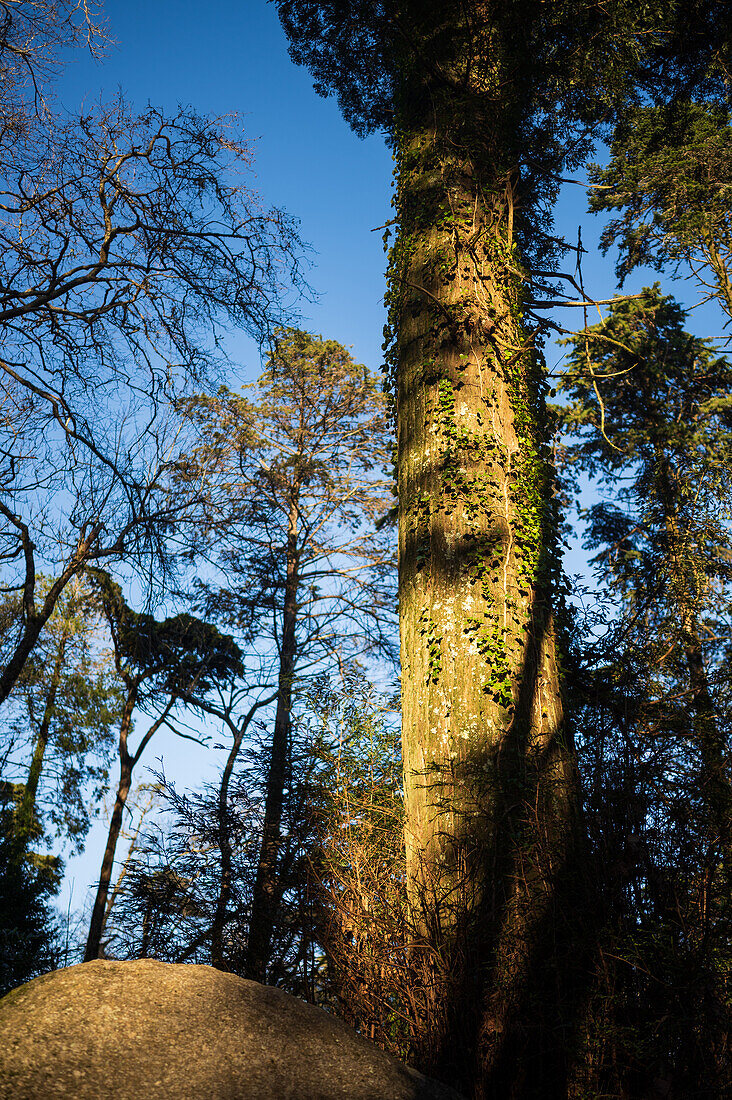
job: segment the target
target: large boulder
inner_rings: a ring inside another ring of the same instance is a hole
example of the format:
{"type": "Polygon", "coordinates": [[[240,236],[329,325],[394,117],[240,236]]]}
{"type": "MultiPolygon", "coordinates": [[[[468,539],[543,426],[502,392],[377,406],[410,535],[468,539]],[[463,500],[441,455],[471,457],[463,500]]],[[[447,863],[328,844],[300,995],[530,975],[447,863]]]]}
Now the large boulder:
{"type": "Polygon", "coordinates": [[[98,1100],[110,1096],[118,1100],[459,1100],[457,1094],[388,1056],[331,1015],[281,991],[200,965],[181,965],[143,960],[132,962],[94,961],[44,975],[11,992],[0,1003],[0,1097],[4,1100],[98,1100]]]}

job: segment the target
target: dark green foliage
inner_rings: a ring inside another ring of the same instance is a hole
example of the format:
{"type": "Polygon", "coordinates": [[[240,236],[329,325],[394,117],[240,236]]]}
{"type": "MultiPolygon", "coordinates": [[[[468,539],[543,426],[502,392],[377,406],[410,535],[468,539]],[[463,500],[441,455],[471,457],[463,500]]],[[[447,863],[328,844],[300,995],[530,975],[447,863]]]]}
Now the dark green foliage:
{"type": "Polygon", "coordinates": [[[684,312],[673,299],[662,296],[658,285],[643,291],[642,296],[614,305],[608,320],[566,341],[571,347],[562,387],[570,402],[559,414],[571,440],[569,455],[576,468],[591,475],[613,491],[613,499],[592,507],[588,545],[605,550],[603,558],[626,587],[632,585],[634,574],[645,587],[647,602],[656,604],[662,590],[667,602],[679,599],[679,592],[669,590],[671,568],[685,572],[689,599],[704,599],[710,583],[730,578],[726,499],[732,486],[732,363],[716,355],[712,344],[684,331],[684,312]],[[669,562],[671,539],[681,539],[684,559],[659,569],[659,562],[669,562]],[[669,526],[672,511],[675,527],[669,526]]]}
{"type": "Polygon", "coordinates": [[[595,188],[590,194],[591,211],[618,211],[602,233],[601,244],[605,253],[613,244],[619,248],[617,271],[621,281],[638,265],[649,265],[659,270],[690,265],[709,292],[717,295],[728,313],[732,308],[732,296],[729,285],[732,226],[729,201],[732,196],[732,134],[727,107],[695,102],[675,102],[654,107],[639,107],[625,115],[614,133],[608,166],[592,168],[589,176],[595,188]]]}
{"type": "Polygon", "coordinates": [[[60,884],[61,866],[59,859],[36,856],[18,843],[14,827],[18,804],[23,794],[23,786],[2,782],[0,786],[0,995],[42,973],[55,969],[59,964],[59,950],[53,912],[48,903],[57,892],[60,884]]]}
{"type": "Polygon", "coordinates": [[[148,686],[144,690],[159,697],[193,694],[203,697],[215,684],[234,677],[241,669],[241,652],[231,636],[221,634],[217,628],[187,613],[182,613],[159,622],[149,613],[132,611],[124,600],[121,587],[101,569],[89,569],[89,574],[97,587],[114,640],[118,658],[129,674],[148,686]]]}
{"type": "Polygon", "coordinates": [[[74,578],[61,595],[4,708],[4,722],[0,741],[3,779],[25,784],[25,793],[18,810],[16,829],[19,837],[35,828],[34,822],[40,818],[44,828],[81,850],[90,824],[90,810],[106,786],[112,739],[120,720],[121,694],[113,675],[111,654],[106,650],[100,629],[100,611],[95,595],[87,581],[74,578]]]}
{"type": "Polygon", "coordinates": [[[336,89],[344,116],[361,136],[374,130],[389,130],[393,125],[395,47],[392,26],[392,3],[369,0],[331,0],[325,3],[282,0],[277,4],[282,23],[290,41],[290,55],[295,63],[308,65],[315,78],[315,90],[324,97],[336,89]]]}
{"type": "Polygon", "coordinates": [[[597,978],[587,1017],[584,1085],[589,1095],[648,1096],[667,1086],[669,1096],[721,1097],[732,1083],[729,1013],[732,1002],[730,936],[732,791],[730,767],[729,646],[729,585],[732,578],[729,498],[732,481],[730,434],[732,365],[708,343],[685,332],[683,310],[654,287],[612,309],[607,321],[573,337],[564,387],[571,404],[560,413],[569,434],[569,455],[577,473],[590,474],[605,498],[588,510],[587,544],[592,550],[607,619],[605,636],[585,633],[581,670],[571,683],[597,888],[597,978]]]}
{"type": "Polygon", "coordinates": [[[612,4],[563,0],[538,5],[534,0],[510,0],[496,5],[473,0],[460,4],[434,0],[276,0],[281,21],[288,36],[292,60],[310,68],[320,95],[336,94],[345,118],[360,135],[381,129],[397,145],[412,107],[426,96],[446,98],[454,104],[453,141],[473,149],[476,125],[495,178],[519,170],[521,198],[516,217],[524,256],[547,259],[558,243],[549,234],[549,210],[557,194],[557,175],[582,163],[594,142],[636,98],[644,86],[660,97],[679,88],[716,90],[723,82],[720,58],[729,21],[711,0],[694,4],[695,18],[691,23],[688,4],[656,1],[641,6],[628,0],[612,4]]]}

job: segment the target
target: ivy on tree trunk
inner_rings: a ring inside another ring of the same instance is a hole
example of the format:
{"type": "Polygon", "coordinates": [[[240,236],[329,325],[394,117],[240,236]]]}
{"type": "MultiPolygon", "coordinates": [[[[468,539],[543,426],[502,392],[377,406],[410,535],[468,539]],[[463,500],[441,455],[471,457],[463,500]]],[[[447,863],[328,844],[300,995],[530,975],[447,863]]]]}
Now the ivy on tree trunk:
{"type": "Polygon", "coordinates": [[[397,132],[399,233],[391,256],[389,301],[396,371],[399,482],[400,612],[407,873],[415,924],[444,961],[434,997],[442,1006],[443,1030],[437,1051],[431,1034],[430,1069],[496,1080],[501,1064],[518,1056],[514,1027],[536,989],[536,969],[553,916],[558,886],[575,851],[577,787],[573,755],[565,737],[553,592],[559,575],[552,468],[548,449],[542,356],[523,320],[526,277],[514,230],[514,209],[521,196],[518,170],[486,147],[483,121],[468,96],[457,126],[454,92],[421,80],[404,91],[397,132]],[[482,1066],[459,1070],[466,1057],[482,1066]]]}

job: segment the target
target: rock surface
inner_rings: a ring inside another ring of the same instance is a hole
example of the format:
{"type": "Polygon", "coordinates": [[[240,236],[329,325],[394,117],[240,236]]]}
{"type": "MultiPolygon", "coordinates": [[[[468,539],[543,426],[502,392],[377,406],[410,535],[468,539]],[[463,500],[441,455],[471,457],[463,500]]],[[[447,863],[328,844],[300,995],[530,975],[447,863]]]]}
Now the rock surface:
{"type": "Polygon", "coordinates": [[[336,1018],[285,993],[205,966],[167,964],[151,960],[129,962],[93,961],[39,977],[0,1000],[0,1097],[4,1100],[98,1100],[110,1096],[118,1100],[459,1100],[455,1092],[424,1077],[373,1046],[336,1018]]]}

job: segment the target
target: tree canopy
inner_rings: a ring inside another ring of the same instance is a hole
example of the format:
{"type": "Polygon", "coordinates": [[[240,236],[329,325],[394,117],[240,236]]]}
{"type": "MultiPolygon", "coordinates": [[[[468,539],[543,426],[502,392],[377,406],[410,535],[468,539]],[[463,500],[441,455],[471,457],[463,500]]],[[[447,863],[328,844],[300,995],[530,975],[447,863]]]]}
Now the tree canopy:
{"type": "Polygon", "coordinates": [[[728,316],[732,316],[732,285],[730,281],[730,253],[729,196],[732,185],[732,132],[726,106],[693,102],[635,109],[622,120],[613,137],[608,165],[591,170],[590,210],[618,212],[604,229],[601,240],[605,252],[614,244],[619,250],[617,273],[621,283],[637,265],[647,265],[662,271],[668,265],[675,273],[689,267],[709,298],[715,297],[728,316]]]}

